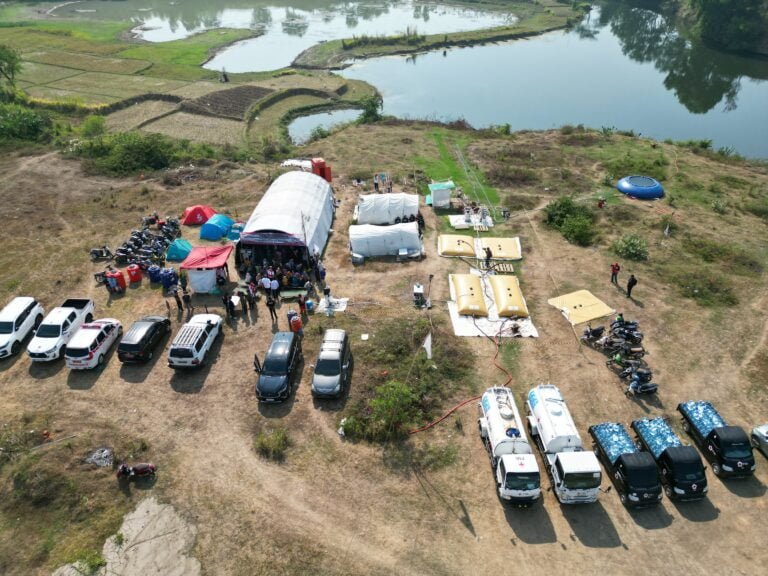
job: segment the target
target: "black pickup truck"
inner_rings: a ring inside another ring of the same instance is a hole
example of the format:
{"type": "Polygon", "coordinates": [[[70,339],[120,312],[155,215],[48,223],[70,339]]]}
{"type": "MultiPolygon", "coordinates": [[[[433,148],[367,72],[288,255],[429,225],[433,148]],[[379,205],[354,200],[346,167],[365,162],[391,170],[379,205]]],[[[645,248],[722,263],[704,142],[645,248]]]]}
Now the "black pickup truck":
{"type": "Polygon", "coordinates": [[[665,493],[669,499],[686,500],[697,500],[706,497],[708,489],[704,466],[698,453],[693,446],[684,446],[665,419],[660,418],[634,420],[631,424],[632,429],[636,432],[638,440],[643,449],[649,452],[656,462],[660,472],[665,493]]]}
{"type": "Polygon", "coordinates": [[[662,500],[662,489],[659,479],[659,474],[653,457],[647,452],[640,452],[622,424],[607,422],[591,426],[589,432],[593,439],[595,452],[598,458],[602,463],[620,497],[621,502],[626,506],[636,508],[656,505],[662,500]]]}
{"type": "Polygon", "coordinates": [[[735,426],[729,426],[709,401],[690,401],[678,404],[678,410],[682,416],[682,424],[684,429],[692,438],[704,456],[711,464],[713,473],[718,476],[745,477],[753,475],[756,465],[749,437],[742,428],[735,426]]]}

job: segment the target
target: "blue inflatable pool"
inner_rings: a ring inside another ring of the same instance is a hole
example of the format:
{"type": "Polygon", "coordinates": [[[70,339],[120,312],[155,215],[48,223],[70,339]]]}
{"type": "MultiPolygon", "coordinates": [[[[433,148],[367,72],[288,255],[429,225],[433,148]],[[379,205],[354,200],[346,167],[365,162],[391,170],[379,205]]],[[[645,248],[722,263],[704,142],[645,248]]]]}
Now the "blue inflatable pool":
{"type": "Polygon", "coordinates": [[[628,176],[619,180],[616,187],[621,192],[631,197],[642,199],[655,199],[664,197],[664,191],[662,185],[656,180],[652,178],[644,176],[638,176],[628,176]]]}

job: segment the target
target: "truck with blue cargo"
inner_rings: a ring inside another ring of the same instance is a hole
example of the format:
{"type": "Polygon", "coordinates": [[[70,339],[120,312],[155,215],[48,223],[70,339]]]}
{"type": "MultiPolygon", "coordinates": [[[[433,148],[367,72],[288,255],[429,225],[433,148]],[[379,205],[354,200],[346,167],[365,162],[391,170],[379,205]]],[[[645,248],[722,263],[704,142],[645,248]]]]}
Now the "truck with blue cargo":
{"type": "Polygon", "coordinates": [[[668,498],[678,500],[698,500],[707,496],[708,488],[704,466],[698,453],[693,446],[683,445],[681,441],[664,418],[659,417],[651,419],[640,419],[632,421],[631,426],[637,436],[639,445],[653,457],[659,469],[664,491],[668,498]]]}
{"type": "Polygon", "coordinates": [[[682,416],[682,427],[689,434],[704,456],[711,464],[713,473],[717,476],[728,477],[747,477],[753,475],[756,465],[749,437],[743,429],[737,426],[728,425],[711,403],[707,401],[689,401],[678,404],[678,410],[682,416]]]}
{"type": "Polygon", "coordinates": [[[518,504],[530,504],[538,500],[541,494],[539,467],[527,438],[520,415],[511,390],[505,387],[494,387],[486,390],[482,396],[479,405],[481,415],[478,421],[479,432],[488,453],[496,482],[498,494],[501,499],[518,504]]]}
{"type": "Polygon", "coordinates": [[[583,449],[582,441],[568,408],[558,388],[551,384],[542,384],[530,390],[527,397],[528,429],[530,436],[536,440],[552,483],[552,488],[559,502],[566,504],[591,503],[597,500],[602,478],[600,465],[594,453],[583,449]]]}
{"type": "Polygon", "coordinates": [[[607,422],[590,426],[589,432],[594,441],[594,450],[610,477],[623,505],[635,508],[658,505],[662,498],[662,489],[656,464],[652,456],[647,452],[640,451],[623,425],[619,423],[607,422]]]}

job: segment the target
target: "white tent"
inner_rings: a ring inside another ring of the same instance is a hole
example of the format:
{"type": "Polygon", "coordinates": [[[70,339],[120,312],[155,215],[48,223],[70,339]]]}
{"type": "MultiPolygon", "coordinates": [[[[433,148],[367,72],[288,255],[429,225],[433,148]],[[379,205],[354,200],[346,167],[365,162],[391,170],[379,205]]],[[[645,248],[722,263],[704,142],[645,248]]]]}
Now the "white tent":
{"type": "Polygon", "coordinates": [[[401,193],[392,193],[390,194],[372,194],[359,196],[356,213],[357,217],[357,224],[376,224],[380,225],[387,224],[394,224],[398,218],[402,221],[407,221],[411,217],[415,218],[419,208],[419,199],[417,195],[401,193]]]}
{"type": "Polygon", "coordinates": [[[280,245],[305,247],[311,252],[322,252],[326,244],[333,220],[335,208],[332,188],[326,180],[312,173],[297,171],[292,171],[282,175],[274,181],[252,213],[240,236],[240,245],[280,245]]]}
{"type": "Polygon", "coordinates": [[[365,257],[388,256],[397,256],[401,249],[406,249],[410,254],[421,251],[422,244],[419,235],[418,223],[410,222],[388,226],[364,225],[353,225],[349,227],[349,235],[351,251],[365,257]]]}

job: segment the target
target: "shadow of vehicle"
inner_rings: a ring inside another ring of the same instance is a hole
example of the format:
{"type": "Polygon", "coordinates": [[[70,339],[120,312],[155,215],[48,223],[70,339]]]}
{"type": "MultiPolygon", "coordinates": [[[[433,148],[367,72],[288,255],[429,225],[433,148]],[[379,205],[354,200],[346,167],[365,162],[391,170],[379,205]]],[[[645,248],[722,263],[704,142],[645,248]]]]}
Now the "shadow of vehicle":
{"type": "Polygon", "coordinates": [[[103,373],[110,360],[115,353],[117,346],[116,341],[107,352],[102,365],[89,370],[70,370],[67,379],[67,385],[70,389],[77,390],[89,390],[94,386],[103,373]]]}
{"type": "Polygon", "coordinates": [[[31,377],[35,379],[45,379],[57,375],[65,366],[63,358],[49,362],[30,362],[30,364],[28,372],[31,377]]]}
{"type": "Polygon", "coordinates": [[[573,541],[577,539],[585,546],[592,548],[611,548],[621,546],[622,542],[611,520],[600,501],[591,504],[583,505],[562,505],[561,509],[572,530],[570,537],[573,541]]]}
{"type": "Polygon", "coordinates": [[[10,369],[15,366],[19,359],[24,353],[23,347],[17,354],[0,359],[0,372],[4,372],[10,369]]]}
{"type": "MultiPolygon", "coordinates": [[[[305,360],[303,355],[299,362],[293,378],[293,388],[291,393],[285,401],[281,402],[264,402],[257,399],[259,412],[264,418],[281,418],[287,415],[291,410],[297,398],[298,391],[300,387],[305,365],[305,360]]],[[[255,396],[256,379],[254,378],[251,386],[255,396]]]]}
{"type": "Polygon", "coordinates": [[[701,500],[688,502],[674,501],[673,502],[679,513],[688,520],[694,522],[709,522],[715,520],[719,515],[720,510],[712,504],[707,497],[701,500]]]}
{"type": "Polygon", "coordinates": [[[757,498],[763,496],[766,492],[766,486],[759,479],[754,476],[750,476],[746,478],[723,478],[722,483],[731,493],[743,498],[757,498]]]}
{"type": "Polygon", "coordinates": [[[553,524],[543,502],[538,502],[526,507],[515,506],[500,500],[503,504],[504,508],[505,519],[516,535],[510,541],[516,546],[518,540],[525,544],[540,544],[555,543],[557,539],[553,524]]]}
{"type": "Polygon", "coordinates": [[[196,368],[187,368],[173,369],[169,367],[174,373],[170,381],[171,386],[174,391],[185,394],[198,394],[202,389],[213,364],[217,362],[220,354],[225,337],[224,333],[220,332],[206,356],[204,364],[200,367],[196,368]]]}
{"type": "Polygon", "coordinates": [[[665,508],[663,502],[656,506],[645,508],[635,508],[627,509],[627,511],[634,522],[639,526],[647,530],[654,530],[666,528],[672,524],[673,518],[665,508]]]}
{"type": "Polygon", "coordinates": [[[120,374],[120,378],[125,381],[131,383],[140,383],[144,381],[155,366],[159,363],[166,363],[166,346],[170,340],[171,332],[169,331],[158,343],[153,351],[153,357],[147,361],[142,363],[121,363],[120,374]]]}
{"type": "Polygon", "coordinates": [[[149,490],[153,488],[157,481],[157,474],[152,476],[129,479],[127,478],[121,478],[117,480],[120,491],[127,496],[132,496],[132,488],[139,490],[149,490]]]}

